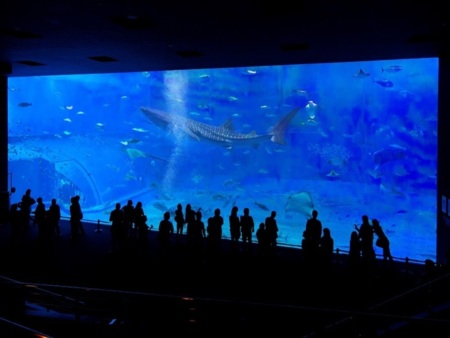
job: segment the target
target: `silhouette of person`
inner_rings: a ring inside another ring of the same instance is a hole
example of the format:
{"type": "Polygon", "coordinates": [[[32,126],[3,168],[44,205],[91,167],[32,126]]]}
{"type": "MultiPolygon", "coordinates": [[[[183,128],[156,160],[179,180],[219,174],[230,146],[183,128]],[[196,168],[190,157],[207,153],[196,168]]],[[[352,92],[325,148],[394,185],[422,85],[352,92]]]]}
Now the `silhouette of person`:
{"type": "Polygon", "coordinates": [[[261,222],[256,232],[256,237],[258,244],[258,254],[261,255],[265,255],[267,251],[267,244],[266,235],[265,226],[264,222],[261,222]]]}
{"type": "MultiPolygon", "coordinates": [[[[252,235],[254,231],[254,220],[252,216],[251,217],[249,208],[244,208],[243,213],[240,218],[241,223],[242,239],[243,249],[246,250],[251,250],[252,244],[252,235]]],[[[259,238],[258,241],[259,243],[259,238]]]]}
{"type": "Polygon", "coordinates": [[[53,254],[53,244],[54,232],[50,225],[48,221],[46,208],[42,198],[38,196],[37,200],[37,204],[35,209],[33,213],[34,215],[34,224],[37,224],[38,228],[38,239],[40,248],[42,254],[53,254]]]}
{"type": "Polygon", "coordinates": [[[276,219],[275,219],[277,214],[276,211],[272,211],[270,216],[265,219],[266,238],[267,242],[268,250],[270,250],[272,254],[273,253],[277,246],[278,228],[276,219]]]}
{"type": "Polygon", "coordinates": [[[158,232],[158,239],[160,244],[161,252],[164,256],[165,255],[169,253],[170,246],[170,242],[173,232],[174,234],[174,229],[173,224],[170,220],[170,212],[166,211],[163,216],[163,220],[161,220],[159,225],[158,232]]]}
{"type": "Polygon", "coordinates": [[[127,235],[127,237],[134,238],[136,234],[135,233],[133,228],[134,224],[134,220],[135,212],[133,204],[133,203],[132,199],[128,200],[126,205],[122,207],[122,211],[124,218],[124,224],[126,229],[127,235]]]}
{"type": "Polygon", "coordinates": [[[46,208],[42,198],[38,196],[37,200],[37,204],[35,209],[33,212],[34,216],[33,225],[37,223],[38,229],[38,238],[42,241],[45,233],[45,224],[47,221],[46,212],[46,208]]]}
{"type": "Polygon", "coordinates": [[[80,201],[80,197],[81,196],[77,195],[75,197],[75,204],[78,211],[80,217],[78,225],[80,234],[83,235],[84,235],[85,232],[84,227],[82,221],[83,217],[83,213],[81,207],[80,201]]]}
{"type": "Polygon", "coordinates": [[[189,228],[189,224],[195,222],[196,220],[196,213],[192,208],[191,204],[187,203],[189,204],[186,204],[184,216],[185,216],[185,223],[189,228]]]}
{"type": "Polygon", "coordinates": [[[82,234],[81,227],[82,227],[81,222],[83,216],[79,202],[79,198],[76,197],[78,196],[73,196],[72,198],[71,196],[70,214],[71,236],[72,239],[75,240],[79,238],[80,234],[82,234]]]}
{"type": "Polygon", "coordinates": [[[322,224],[318,217],[318,211],[313,209],[312,213],[312,217],[308,219],[306,223],[306,227],[304,235],[306,250],[306,257],[313,263],[317,262],[319,255],[319,250],[322,233],[322,224]]]}
{"type": "Polygon", "coordinates": [[[215,254],[219,253],[221,244],[222,232],[222,227],[224,223],[223,217],[221,215],[221,211],[218,207],[214,212],[214,216],[208,219],[207,231],[208,235],[208,247],[210,250],[210,254],[215,254]]]}
{"type": "Polygon", "coordinates": [[[20,204],[20,209],[22,217],[23,225],[26,228],[28,228],[30,223],[31,217],[31,207],[36,203],[35,199],[31,196],[31,189],[27,189],[25,193],[22,197],[20,204]]]}
{"type": "Polygon", "coordinates": [[[121,204],[116,202],[115,209],[111,211],[110,215],[109,220],[111,224],[110,230],[112,238],[112,244],[111,253],[119,253],[123,248],[127,235],[127,230],[126,225],[124,219],[124,214],[121,208],[121,204]]]}
{"type": "Polygon", "coordinates": [[[48,210],[48,221],[51,228],[56,237],[60,237],[61,235],[60,223],[61,215],[60,207],[57,203],[57,201],[54,197],[51,202],[51,204],[48,210]]]}
{"type": "Polygon", "coordinates": [[[202,255],[203,251],[203,243],[205,236],[206,238],[206,233],[204,224],[202,220],[202,214],[200,210],[195,213],[195,219],[187,223],[187,240],[189,252],[193,259],[200,259],[202,255]]]}
{"type": "Polygon", "coordinates": [[[358,233],[356,230],[351,232],[349,246],[349,254],[348,259],[349,267],[352,268],[358,268],[360,263],[361,255],[361,247],[358,233]]]}
{"type": "Polygon", "coordinates": [[[360,238],[361,250],[362,261],[367,267],[367,264],[371,265],[375,260],[375,252],[373,248],[373,244],[374,234],[372,225],[370,225],[368,216],[363,214],[362,219],[362,223],[360,227],[356,225],[353,226],[358,232],[359,240],[360,238]]]}
{"type": "Polygon", "coordinates": [[[141,203],[140,201],[136,203],[135,210],[134,220],[135,228],[136,233],[138,242],[142,245],[144,246],[147,244],[148,238],[148,232],[147,217],[144,212],[142,202],[141,203]]]}
{"type": "Polygon", "coordinates": [[[381,226],[378,219],[372,219],[373,232],[377,235],[376,245],[382,248],[383,252],[383,264],[385,267],[388,260],[390,264],[392,266],[393,262],[393,258],[391,254],[390,247],[390,242],[384,231],[381,226]]]}
{"type": "Polygon", "coordinates": [[[229,217],[230,236],[231,238],[231,248],[234,250],[238,248],[238,244],[241,234],[241,228],[240,219],[238,215],[237,216],[238,211],[238,207],[237,206],[233,206],[231,210],[231,213],[229,217]]]}
{"type": "Polygon", "coordinates": [[[322,237],[320,239],[320,260],[323,267],[327,268],[331,267],[331,266],[333,262],[334,244],[334,240],[331,235],[331,232],[329,228],[325,227],[322,231],[323,233],[322,237]]]}
{"type": "Polygon", "coordinates": [[[176,223],[176,229],[177,239],[183,234],[184,226],[185,222],[186,224],[183,211],[182,206],[179,202],[175,211],[175,215],[174,219],[176,223]]]}

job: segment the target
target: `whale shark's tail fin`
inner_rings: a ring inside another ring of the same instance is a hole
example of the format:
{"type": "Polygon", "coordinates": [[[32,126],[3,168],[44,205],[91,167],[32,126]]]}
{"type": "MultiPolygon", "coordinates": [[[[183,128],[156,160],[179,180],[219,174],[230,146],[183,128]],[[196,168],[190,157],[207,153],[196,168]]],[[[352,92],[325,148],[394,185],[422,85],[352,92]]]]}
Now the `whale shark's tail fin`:
{"type": "Polygon", "coordinates": [[[272,134],[271,141],[280,144],[285,144],[285,133],[286,129],[291,121],[295,116],[299,110],[301,108],[295,108],[295,109],[286,114],[270,131],[271,136],[272,134]]]}

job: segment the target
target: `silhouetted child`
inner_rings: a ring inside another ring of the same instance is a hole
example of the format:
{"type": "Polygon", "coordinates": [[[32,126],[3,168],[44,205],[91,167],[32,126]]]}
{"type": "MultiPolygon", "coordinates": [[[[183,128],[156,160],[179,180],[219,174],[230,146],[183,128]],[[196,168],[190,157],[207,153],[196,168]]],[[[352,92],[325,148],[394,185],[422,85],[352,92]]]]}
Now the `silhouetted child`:
{"type": "Polygon", "coordinates": [[[256,232],[256,238],[258,242],[258,253],[261,255],[265,255],[267,251],[267,242],[266,237],[265,226],[264,222],[261,222],[256,232]]]}
{"type": "Polygon", "coordinates": [[[177,205],[177,209],[175,211],[175,215],[174,219],[176,223],[176,230],[177,238],[178,240],[179,236],[183,234],[184,227],[185,221],[184,214],[182,209],[182,205],[180,203],[177,205]]]}
{"type": "Polygon", "coordinates": [[[174,234],[174,229],[173,224],[170,220],[170,212],[166,211],[163,216],[163,220],[161,220],[159,225],[158,232],[158,238],[160,245],[161,253],[164,255],[168,254],[170,247],[170,243],[173,232],[174,234]]]}

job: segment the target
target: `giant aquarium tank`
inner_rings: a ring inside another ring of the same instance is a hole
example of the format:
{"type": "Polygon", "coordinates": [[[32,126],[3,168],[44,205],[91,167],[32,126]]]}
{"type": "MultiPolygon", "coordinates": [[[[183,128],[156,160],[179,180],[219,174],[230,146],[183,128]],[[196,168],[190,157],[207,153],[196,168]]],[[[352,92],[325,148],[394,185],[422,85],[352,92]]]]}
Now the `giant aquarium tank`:
{"type": "Polygon", "coordinates": [[[313,209],[318,210],[323,226],[330,229],[336,248],[347,251],[354,224],[360,224],[362,215],[379,219],[391,242],[391,251],[395,257],[423,260],[436,258],[438,70],[438,58],[411,59],[210,69],[147,71],[129,73],[18,77],[8,78],[8,162],[9,184],[17,189],[10,202],[18,202],[26,189],[31,188],[33,197],[42,197],[48,208],[52,198],[56,198],[65,216],[69,216],[70,197],[79,194],[85,221],[109,223],[109,215],[117,202],[141,201],[150,225],[157,227],[165,211],[174,212],[178,203],[202,210],[205,220],[219,208],[224,219],[224,236],[229,237],[228,216],[233,206],[238,206],[240,215],[247,206],[257,226],[273,211],[277,211],[279,245],[300,247],[303,229],[313,209]]]}

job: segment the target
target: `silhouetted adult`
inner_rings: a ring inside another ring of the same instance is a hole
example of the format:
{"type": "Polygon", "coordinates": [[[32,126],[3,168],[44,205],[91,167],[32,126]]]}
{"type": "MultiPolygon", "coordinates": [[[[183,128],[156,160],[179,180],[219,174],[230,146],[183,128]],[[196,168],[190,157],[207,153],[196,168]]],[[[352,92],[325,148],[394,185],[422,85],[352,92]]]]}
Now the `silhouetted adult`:
{"type": "Polygon", "coordinates": [[[130,198],[126,205],[122,207],[122,211],[124,218],[124,223],[127,233],[127,237],[133,238],[134,239],[136,238],[136,234],[134,230],[134,220],[135,212],[133,202],[130,198]]]}
{"type": "Polygon", "coordinates": [[[322,224],[318,217],[318,211],[313,209],[312,213],[312,217],[307,220],[304,235],[305,243],[307,254],[306,256],[314,263],[317,262],[319,255],[319,250],[322,233],[322,224]]]}
{"type": "Polygon", "coordinates": [[[27,189],[25,193],[22,197],[20,204],[20,209],[22,218],[23,226],[28,229],[30,223],[31,217],[31,207],[36,203],[35,199],[31,196],[31,189],[27,189]]]}
{"type": "Polygon", "coordinates": [[[383,263],[385,267],[387,263],[389,260],[389,262],[392,267],[393,262],[393,258],[391,254],[390,247],[390,242],[384,231],[381,226],[378,219],[373,219],[372,221],[373,231],[377,236],[376,245],[381,248],[382,248],[383,252],[383,263]]]}
{"type": "Polygon", "coordinates": [[[83,217],[80,205],[76,196],[72,196],[74,197],[71,197],[70,212],[70,219],[71,235],[71,239],[74,240],[78,239],[81,233],[81,221],[83,217]]]}
{"type": "Polygon", "coordinates": [[[195,213],[195,219],[187,224],[187,237],[188,249],[192,259],[201,259],[203,253],[204,239],[206,235],[205,227],[202,218],[202,214],[200,210],[195,213]]]}
{"type": "Polygon", "coordinates": [[[148,243],[148,232],[149,228],[146,222],[147,222],[147,217],[145,214],[142,203],[140,201],[136,203],[135,210],[134,220],[136,235],[137,233],[137,239],[138,243],[142,246],[146,246],[148,243]]]}
{"type": "Polygon", "coordinates": [[[320,254],[319,256],[321,265],[326,268],[330,268],[333,262],[334,246],[334,240],[331,235],[331,232],[329,228],[325,227],[322,231],[323,233],[322,237],[320,239],[320,254]]]}
{"type": "Polygon", "coordinates": [[[54,197],[51,202],[51,204],[48,210],[48,221],[51,228],[54,234],[58,237],[61,235],[60,224],[61,214],[60,207],[57,203],[57,201],[54,197]]]}
{"type": "Polygon", "coordinates": [[[368,216],[363,214],[362,219],[362,223],[359,228],[356,224],[354,227],[358,231],[361,247],[361,251],[362,261],[365,265],[374,263],[375,259],[375,252],[373,248],[373,244],[374,234],[372,225],[370,225],[368,216]]]}
{"type": "Polygon", "coordinates": [[[185,223],[188,229],[190,223],[194,223],[196,220],[196,213],[192,208],[191,204],[187,203],[185,207],[185,211],[184,215],[185,219],[185,223]]]}
{"type": "Polygon", "coordinates": [[[221,248],[222,231],[222,227],[224,223],[223,217],[221,215],[221,211],[218,207],[214,212],[214,216],[208,220],[207,230],[208,238],[208,245],[209,253],[213,255],[219,253],[221,248]]]}
{"type": "Polygon", "coordinates": [[[354,269],[359,267],[361,256],[361,248],[359,236],[357,231],[356,230],[351,232],[349,244],[349,246],[348,263],[350,268],[354,269]]]}
{"type": "Polygon", "coordinates": [[[37,200],[37,204],[35,209],[33,213],[34,215],[34,222],[38,227],[38,240],[40,249],[40,253],[47,255],[52,255],[54,252],[54,242],[53,244],[54,236],[54,232],[48,221],[47,212],[45,205],[42,198],[38,196],[37,200]]]}
{"type": "Polygon", "coordinates": [[[231,248],[234,250],[238,248],[238,244],[241,234],[241,227],[240,220],[238,214],[238,208],[237,206],[233,206],[230,213],[229,218],[230,235],[231,239],[231,248]]]}
{"type": "Polygon", "coordinates": [[[46,214],[46,208],[42,198],[38,196],[37,200],[37,204],[35,210],[33,211],[34,217],[33,224],[37,224],[38,228],[38,236],[39,240],[43,240],[45,235],[47,219],[46,214]]]}
{"type": "Polygon", "coordinates": [[[254,230],[254,220],[252,216],[251,217],[249,208],[244,208],[243,213],[240,218],[242,235],[242,241],[243,249],[246,250],[251,250],[252,246],[252,237],[254,230]]]}
{"type": "Polygon", "coordinates": [[[268,249],[269,251],[273,253],[277,246],[278,228],[276,219],[275,219],[277,214],[276,211],[272,211],[270,216],[265,219],[265,230],[268,249]]]}
{"type": "Polygon", "coordinates": [[[112,242],[111,253],[119,253],[123,250],[127,236],[127,230],[126,225],[124,221],[124,214],[121,208],[121,204],[116,202],[115,209],[111,211],[109,219],[111,223],[110,232],[111,232],[112,242]]]}
{"type": "Polygon", "coordinates": [[[160,222],[158,230],[158,238],[160,246],[161,252],[163,255],[167,255],[169,253],[170,247],[170,243],[173,232],[174,234],[174,229],[173,224],[170,220],[170,212],[166,211],[163,216],[163,218],[160,222]]]}
{"type": "Polygon", "coordinates": [[[175,215],[174,219],[176,223],[176,229],[177,239],[179,239],[179,238],[183,233],[185,221],[182,205],[179,202],[175,211],[175,215]]]}
{"type": "Polygon", "coordinates": [[[84,235],[85,233],[84,226],[82,220],[84,216],[83,215],[83,214],[80,201],[80,196],[76,194],[75,199],[77,207],[79,210],[80,218],[81,216],[79,223],[79,230],[81,235],[84,235]]]}

